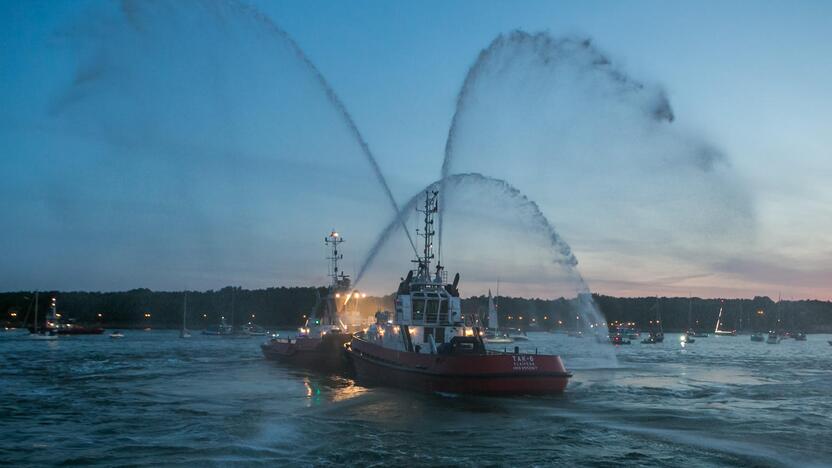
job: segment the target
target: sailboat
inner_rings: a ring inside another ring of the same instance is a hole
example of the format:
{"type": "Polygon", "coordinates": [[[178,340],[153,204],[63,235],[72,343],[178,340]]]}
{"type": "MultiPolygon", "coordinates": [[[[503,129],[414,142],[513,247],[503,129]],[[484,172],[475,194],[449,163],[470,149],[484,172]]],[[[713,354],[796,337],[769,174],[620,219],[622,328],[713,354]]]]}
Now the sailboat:
{"type": "Polygon", "coordinates": [[[31,332],[29,337],[33,339],[45,339],[50,340],[58,338],[56,331],[50,328],[46,327],[40,329],[37,317],[38,311],[38,292],[35,292],[34,305],[34,327],[31,332]]]}
{"type": "Polygon", "coordinates": [[[187,304],[187,293],[184,294],[183,304],[182,327],[180,333],[180,338],[190,338],[191,336],[186,326],[187,304]]]}
{"type": "Polygon", "coordinates": [[[489,288],[488,299],[488,326],[483,341],[488,344],[503,344],[512,343],[514,340],[504,333],[500,333],[497,310],[493,297],[489,288]]]}
{"type": "MultiPolygon", "coordinates": [[[[721,329],[721,326],[724,325],[723,318],[723,309],[724,309],[723,305],[720,305],[719,313],[718,318],[715,329],[714,334],[718,336],[736,336],[737,333],[736,330],[727,330],[721,329]]],[[[721,304],[725,302],[721,301],[721,304]]]]}
{"type": "Polygon", "coordinates": [[[680,340],[683,343],[694,343],[696,334],[692,327],[692,297],[689,292],[689,301],[688,320],[687,331],[681,335],[680,340]]]}
{"type": "Polygon", "coordinates": [[[656,318],[654,326],[651,328],[649,336],[642,341],[643,344],[654,344],[663,342],[664,338],[663,329],[661,323],[660,304],[658,297],[654,306],[656,310],[656,318]]]}

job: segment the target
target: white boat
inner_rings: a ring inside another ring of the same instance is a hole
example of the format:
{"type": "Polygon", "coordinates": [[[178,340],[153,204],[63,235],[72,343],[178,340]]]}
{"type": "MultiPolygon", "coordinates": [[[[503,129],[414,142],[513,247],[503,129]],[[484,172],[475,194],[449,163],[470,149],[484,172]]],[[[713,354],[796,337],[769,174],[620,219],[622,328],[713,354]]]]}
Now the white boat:
{"type": "Polygon", "coordinates": [[[187,304],[187,291],[184,296],[183,303],[182,327],[180,331],[180,338],[190,338],[191,336],[186,326],[187,304]]]}
{"type": "Polygon", "coordinates": [[[116,339],[123,338],[125,335],[122,333],[118,331],[114,331],[108,336],[112,339],[116,339]]]}
{"type": "Polygon", "coordinates": [[[34,325],[29,336],[30,339],[43,340],[53,340],[58,338],[57,332],[55,330],[48,328],[39,329],[39,324],[37,319],[38,309],[38,292],[35,292],[34,305],[34,325]]]}
{"type": "Polygon", "coordinates": [[[721,329],[721,325],[723,325],[722,319],[723,315],[723,307],[721,304],[719,311],[718,319],[716,325],[714,335],[719,336],[736,336],[737,334],[736,330],[729,330],[721,329]]]}
{"type": "Polygon", "coordinates": [[[263,327],[259,325],[255,324],[251,322],[249,322],[242,327],[243,334],[250,336],[266,336],[270,333],[263,327]]]}
{"type": "Polygon", "coordinates": [[[509,332],[509,338],[510,338],[514,341],[529,341],[530,339],[522,330],[516,329],[509,332]]]}
{"type": "Polygon", "coordinates": [[[489,288],[488,299],[488,327],[482,341],[488,344],[505,344],[512,343],[514,340],[507,335],[506,333],[499,330],[499,325],[497,309],[493,297],[489,288]]]}
{"type": "Polygon", "coordinates": [[[768,336],[766,343],[771,344],[779,344],[779,343],[782,339],[775,331],[771,331],[768,336]]]}

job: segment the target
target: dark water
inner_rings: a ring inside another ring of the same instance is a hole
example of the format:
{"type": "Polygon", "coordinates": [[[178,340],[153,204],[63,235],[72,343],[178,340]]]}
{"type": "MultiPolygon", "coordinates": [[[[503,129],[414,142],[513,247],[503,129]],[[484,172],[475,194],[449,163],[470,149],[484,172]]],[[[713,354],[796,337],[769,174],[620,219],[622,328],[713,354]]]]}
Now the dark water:
{"type": "Polygon", "coordinates": [[[346,379],[320,376],[287,369],[261,358],[258,339],[235,340],[198,336],[182,341],[174,331],[129,331],[121,341],[99,336],[61,338],[57,342],[34,341],[0,332],[0,463],[15,465],[287,465],[351,464],[372,465],[578,465],[705,466],[716,465],[799,466],[832,464],[832,348],[826,335],[810,335],[808,342],[752,343],[747,336],[703,338],[683,349],[673,334],[662,344],[610,348],[618,357],[618,367],[611,369],[592,340],[538,333],[526,347],[560,352],[575,375],[565,395],[545,398],[479,398],[413,394],[397,390],[361,387],[346,379]]]}

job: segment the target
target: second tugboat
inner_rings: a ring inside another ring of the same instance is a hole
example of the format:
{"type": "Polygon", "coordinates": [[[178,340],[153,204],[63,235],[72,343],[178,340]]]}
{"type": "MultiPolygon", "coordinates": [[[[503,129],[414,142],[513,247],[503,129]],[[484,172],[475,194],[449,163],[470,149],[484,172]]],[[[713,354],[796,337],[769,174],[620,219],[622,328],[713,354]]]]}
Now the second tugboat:
{"type": "Polygon", "coordinates": [[[345,307],[355,293],[350,291],[350,277],[340,272],[338,263],[344,256],[338,252],[338,247],[344,240],[337,231],[333,231],[324,240],[327,245],[331,246],[330,267],[329,275],[332,280],[324,306],[322,316],[318,316],[320,305],[320,297],[308,319],[295,338],[273,338],[260,346],[265,358],[324,372],[345,372],[348,366],[344,353],[344,346],[350,339],[350,335],[346,333],[346,327],[340,322],[338,303],[343,301],[345,307]]]}
{"type": "Polygon", "coordinates": [[[395,317],[390,317],[388,313],[376,313],[376,323],[365,332],[355,334],[347,349],[359,381],[400,387],[411,390],[442,393],[508,395],[562,393],[572,375],[567,372],[559,356],[520,353],[516,347],[514,353],[497,352],[486,349],[479,328],[466,328],[462,320],[460,295],[458,288],[458,273],[451,284],[447,284],[442,266],[437,264],[434,275],[431,271],[433,226],[437,205],[438,192],[426,192],[424,212],[424,229],[420,234],[424,241],[423,255],[416,258],[417,269],[410,271],[400,284],[395,299],[395,317]]]}

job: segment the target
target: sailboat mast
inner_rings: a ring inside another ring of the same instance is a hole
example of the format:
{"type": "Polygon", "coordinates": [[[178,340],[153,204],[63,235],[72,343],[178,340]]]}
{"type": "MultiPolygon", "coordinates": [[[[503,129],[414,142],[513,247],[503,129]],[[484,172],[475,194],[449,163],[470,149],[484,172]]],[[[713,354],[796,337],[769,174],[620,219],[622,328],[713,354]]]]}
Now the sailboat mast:
{"type": "Polygon", "coordinates": [[[183,311],[182,328],[183,333],[186,329],[186,323],[187,303],[187,291],[184,295],[183,304],[183,311]]]}
{"type": "Polygon", "coordinates": [[[232,332],[234,331],[235,321],[235,298],[236,286],[232,287],[231,296],[231,326],[232,332]]]}
{"type": "Polygon", "coordinates": [[[688,329],[690,330],[692,327],[692,295],[693,294],[689,293],[689,300],[688,321],[688,329]]]}
{"type": "Polygon", "coordinates": [[[34,333],[38,334],[38,293],[36,290],[35,294],[34,309],[34,333]]]}

